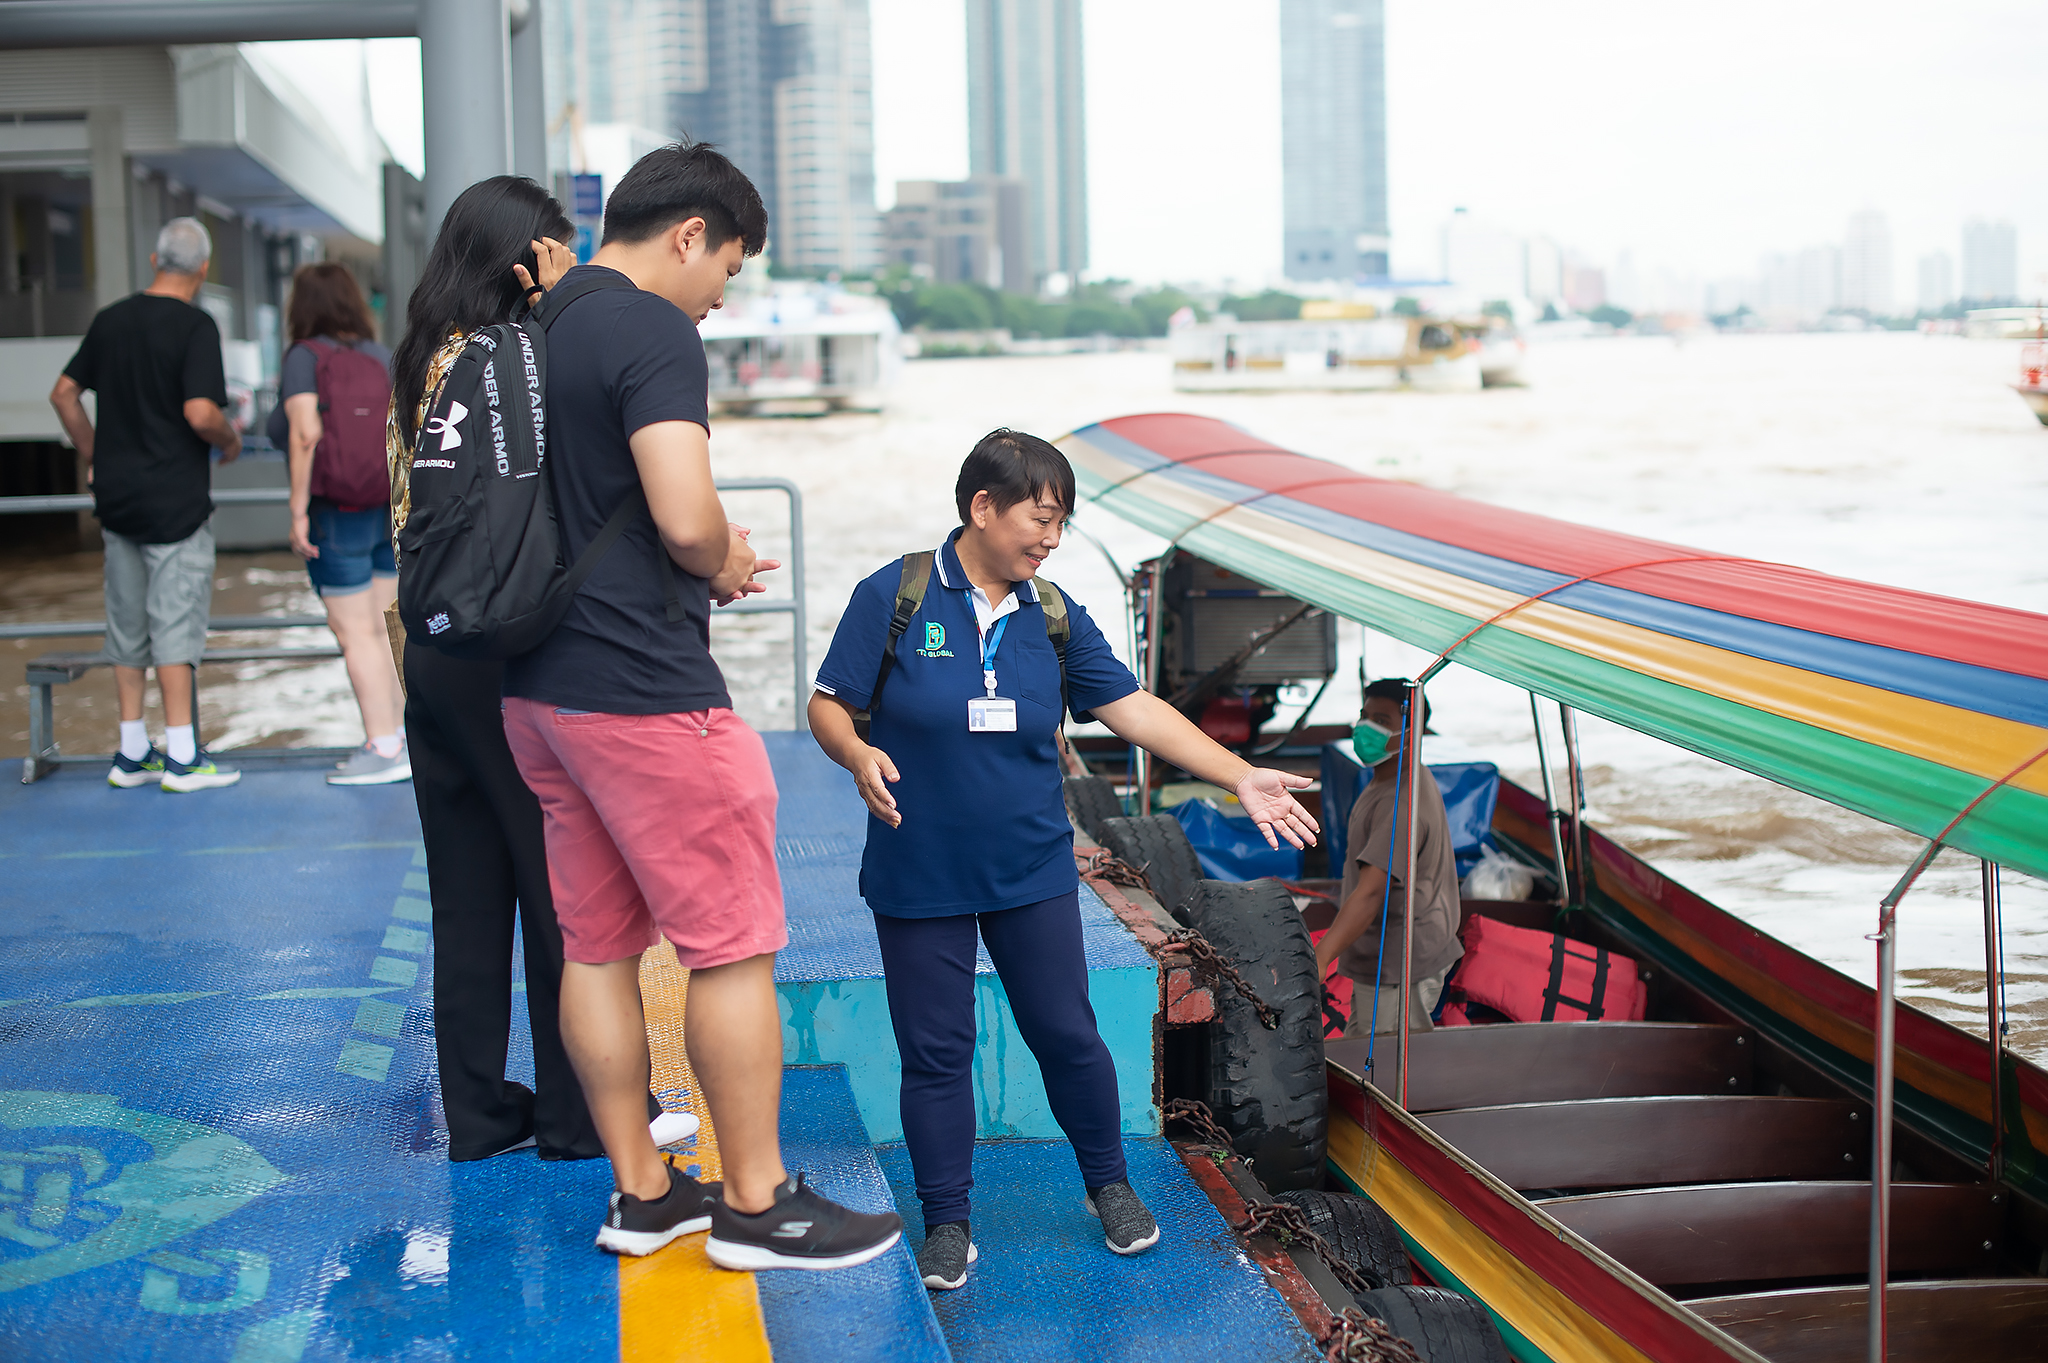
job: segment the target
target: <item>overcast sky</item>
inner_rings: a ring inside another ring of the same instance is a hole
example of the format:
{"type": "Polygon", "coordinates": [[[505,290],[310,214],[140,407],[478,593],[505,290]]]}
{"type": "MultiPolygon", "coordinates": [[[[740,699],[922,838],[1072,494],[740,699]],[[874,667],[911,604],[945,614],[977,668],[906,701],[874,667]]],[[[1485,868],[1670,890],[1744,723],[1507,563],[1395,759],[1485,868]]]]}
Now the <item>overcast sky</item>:
{"type": "MultiPolygon", "coordinates": [[[[1386,0],[1391,215],[1397,271],[1434,273],[1438,226],[1455,205],[1522,233],[1545,233],[1603,263],[1629,249],[1639,263],[1715,277],[1748,274],[1759,253],[1840,240],[1849,213],[1874,206],[1891,217],[1898,297],[1912,298],[1914,259],[1932,248],[1957,253],[1961,220],[1974,215],[2008,218],[2020,227],[2023,291],[2048,294],[2048,176],[2040,159],[2048,126],[2048,3],[2043,0],[1726,0],[1694,6],[1601,0],[1386,0]]],[[[1092,273],[1141,279],[1264,282],[1281,255],[1278,0],[1084,0],[1092,273]]],[[[873,0],[876,166],[881,207],[898,179],[961,177],[967,169],[963,0],[873,0]]],[[[416,44],[372,43],[370,79],[388,141],[409,160],[419,146],[416,44]]]]}
{"type": "MultiPolygon", "coordinates": [[[[1748,273],[1758,253],[1840,239],[1847,214],[1871,206],[1890,215],[1901,296],[1911,298],[1913,259],[1931,248],[1956,252],[1961,219],[1982,213],[2019,224],[2025,287],[2048,292],[2048,176],[2040,159],[2048,123],[2048,4],[2038,0],[1721,0],[1711,5],[1643,4],[1636,0],[1386,0],[1390,204],[1397,267],[1434,271],[1438,225],[1455,205],[1523,232],[1544,232],[1601,260],[1628,248],[1638,259],[1712,276],[1748,273]]],[[[1264,277],[1281,254],[1278,0],[1084,0],[1093,270],[1142,279],[1264,277]]],[[[874,0],[877,172],[886,204],[896,179],[965,173],[964,38],[959,0],[874,0]]]]}

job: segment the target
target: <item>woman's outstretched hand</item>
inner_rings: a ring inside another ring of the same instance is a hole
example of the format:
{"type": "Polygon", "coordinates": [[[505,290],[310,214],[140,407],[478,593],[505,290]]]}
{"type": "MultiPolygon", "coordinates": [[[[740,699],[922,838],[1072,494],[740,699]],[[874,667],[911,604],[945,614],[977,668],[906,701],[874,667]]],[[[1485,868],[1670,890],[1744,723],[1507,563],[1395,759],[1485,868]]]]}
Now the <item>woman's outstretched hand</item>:
{"type": "Polygon", "coordinates": [[[1254,767],[1239,780],[1234,792],[1246,813],[1255,822],[1271,847],[1279,847],[1275,831],[1297,849],[1313,845],[1319,830],[1317,822],[1288,792],[1314,784],[1311,778],[1271,769],[1254,767]]]}
{"type": "Polygon", "coordinates": [[[851,769],[861,796],[872,813],[892,828],[900,827],[903,818],[887,785],[900,779],[900,773],[886,753],[870,745],[856,757],[851,769]]]}

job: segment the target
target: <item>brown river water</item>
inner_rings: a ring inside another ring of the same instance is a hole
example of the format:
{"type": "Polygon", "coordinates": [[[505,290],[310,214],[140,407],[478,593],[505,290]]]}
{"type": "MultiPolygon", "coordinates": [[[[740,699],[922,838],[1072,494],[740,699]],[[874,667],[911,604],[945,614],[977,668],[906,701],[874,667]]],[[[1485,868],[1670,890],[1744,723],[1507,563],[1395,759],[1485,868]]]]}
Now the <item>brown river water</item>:
{"type": "MultiPolygon", "coordinates": [[[[1664,540],[2048,613],[2048,436],[2009,389],[2016,346],[1902,334],[1556,341],[1529,350],[1526,387],[1473,393],[1175,395],[1163,353],[911,362],[886,414],[714,422],[713,453],[719,476],[789,478],[805,495],[809,667],[820,659],[852,583],[908,549],[933,546],[953,523],[952,477],[973,440],[999,424],[1052,436],[1096,419],[1142,411],[1185,410],[1219,416],[1289,447],[1477,499],[1664,540]]],[[[1588,719],[1581,728],[1593,818],[1605,831],[1708,899],[1857,978],[1871,980],[1875,905],[1919,847],[1913,837],[1622,728],[1588,719]]],[[[202,676],[202,725],[210,747],[349,745],[363,740],[340,661],[210,667],[202,676]]],[[[1901,994],[1917,1006],[1981,1034],[1984,1024],[1982,921],[1976,862],[1947,853],[1906,902],[1901,921],[1901,994]]],[[[1439,731],[1529,785],[1539,782],[1525,694],[1456,666],[1431,687],[1439,731]]],[[[0,621],[82,619],[100,614],[98,554],[56,552],[16,535],[0,549],[0,621]]],[[[2007,993],[2017,1050],[2048,1063],[2048,883],[2005,873],[2007,993]]],[[[794,702],[786,617],[718,619],[713,641],[742,713],[760,728],[790,728],[794,702]]],[[[220,556],[214,613],[319,613],[301,565],[287,552],[220,556]]],[[[1075,534],[1048,565],[1048,574],[1089,607],[1121,648],[1119,586],[1101,551],[1075,534]]],[[[58,736],[67,752],[107,751],[116,717],[111,676],[101,669],[58,693],[58,736]]],[[[1407,673],[1425,661],[1417,651],[1347,624],[1340,632],[1340,676],[1314,717],[1349,722],[1357,697],[1344,690],[1362,646],[1374,675],[1407,673]]],[[[0,641],[0,755],[26,751],[25,661],[47,650],[94,648],[94,640],[0,641]]],[[[788,557],[781,496],[742,492],[726,503],[771,557],[788,557]]],[[[1157,539],[1096,512],[1078,519],[1125,567],[1163,547],[1157,539]]],[[[315,646],[332,642],[322,629],[219,637],[214,645],[315,646]]]]}

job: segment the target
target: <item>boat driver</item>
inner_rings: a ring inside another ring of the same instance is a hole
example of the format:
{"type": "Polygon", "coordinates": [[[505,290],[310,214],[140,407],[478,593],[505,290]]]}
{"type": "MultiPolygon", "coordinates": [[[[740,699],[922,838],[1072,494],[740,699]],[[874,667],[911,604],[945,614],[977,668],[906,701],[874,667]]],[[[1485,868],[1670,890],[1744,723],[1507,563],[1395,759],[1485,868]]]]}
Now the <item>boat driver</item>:
{"type": "MultiPolygon", "coordinates": [[[[1417,816],[1415,868],[1412,985],[1407,1005],[1410,1032],[1428,1031],[1448,974],[1464,950],[1459,942],[1460,892],[1448,819],[1442,795],[1426,764],[1411,782],[1399,769],[1406,679],[1384,678],[1366,685],[1356,742],[1370,777],[1350,812],[1339,912],[1317,945],[1318,976],[1326,978],[1332,961],[1354,983],[1353,1010],[1345,1035],[1393,1034],[1400,1029],[1399,997],[1403,971],[1402,923],[1408,810],[1396,808],[1412,798],[1417,816]]],[[[1375,1046],[1376,1083],[1385,1091],[1398,1080],[1391,1048],[1383,1060],[1375,1046]]],[[[1425,733],[1431,711],[1424,699],[1425,733]]]]}

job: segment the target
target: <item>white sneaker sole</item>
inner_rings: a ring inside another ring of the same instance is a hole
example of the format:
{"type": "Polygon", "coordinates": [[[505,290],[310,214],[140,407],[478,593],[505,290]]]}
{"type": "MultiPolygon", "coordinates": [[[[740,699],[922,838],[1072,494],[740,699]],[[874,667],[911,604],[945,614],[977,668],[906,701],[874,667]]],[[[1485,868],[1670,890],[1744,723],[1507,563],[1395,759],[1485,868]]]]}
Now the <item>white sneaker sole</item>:
{"type": "Polygon", "coordinates": [[[856,1266],[876,1258],[896,1246],[902,1237],[900,1229],[874,1245],[846,1255],[827,1257],[785,1255],[763,1246],[720,1241],[715,1234],[706,1240],[706,1254],[718,1266],[735,1271],[758,1271],[779,1269],[828,1270],[856,1266]]]}
{"type": "Polygon", "coordinates": [[[711,1223],[710,1214],[689,1218],[666,1230],[636,1232],[605,1226],[600,1228],[595,1238],[597,1248],[612,1253],[634,1257],[642,1257],[653,1253],[685,1235],[708,1230],[711,1223]]]}
{"type": "Polygon", "coordinates": [[[650,1138],[657,1147],[664,1147],[686,1141],[698,1133],[701,1123],[693,1113],[665,1112],[649,1124],[650,1138]]]}
{"type": "Polygon", "coordinates": [[[331,774],[325,779],[327,784],[338,786],[363,786],[404,782],[412,780],[412,769],[408,762],[393,767],[364,775],[350,776],[331,774]]]}
{"type": "Polygon", "coordinates": [[[160,771],[152,772],[144,771],[132,773],[124,772],[116,768],[109,772],[108,783],[111,787],[125,789],[134,788],[148,784],[156,784],[162,781],[164,773],[160,771]]]}
{"type": "MultiPolygon", "coordinates": [[[[1161,1231],[1155,1219],[1155,1229],[1149,1237],[1126,1246],[1119,1246],[1105,1234],[1105,1245],[1114,1253],[1125,1256],[1137,1255],[1157,1244],[1161,1237],[1161,1231]]],[[[1091,1198],[1084,1198],[1084,1207],[1090,1216],[1100,1219],[1100,1215],[1091,1198]]]]}
{"type": "MultiPolygon", "coordinates": [[[[939,1290],[956,1290],[964,1285],[967,1276],[964,1267],[961,1276],[952,1280],[947,1280],[935,1274],[924,1275],[921,1282],[928,1288],[939,1290]]],[[[978,1249],[971,1241],[966,1257],[966,1264],[971,1265],[978,1261],[978,1249]]]]}
{"type": "Polygon", "coordinates": [[[188,793],[207,789],[228,787],[238,783],[242,774],[239,770],[223,773],[196,774],[183,777],[167,774],[161,780],[161,790],[174,793],[188,793]]]}

